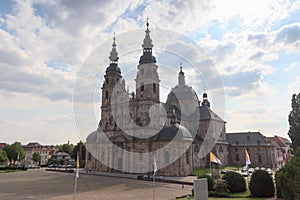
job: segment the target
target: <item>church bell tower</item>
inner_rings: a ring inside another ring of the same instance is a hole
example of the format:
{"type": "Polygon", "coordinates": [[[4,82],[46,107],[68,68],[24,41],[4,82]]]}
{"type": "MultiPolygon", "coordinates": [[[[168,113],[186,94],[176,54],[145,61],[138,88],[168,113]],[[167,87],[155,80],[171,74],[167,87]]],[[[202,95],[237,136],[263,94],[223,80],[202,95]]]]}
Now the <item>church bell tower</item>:
{"type": "Polygon", "coordinates": [[[114,35],[113,40],[112,49],[110,53],[109,60],[110,62],[108,67],[107,67],[105,72],[103,85],[101,89],[102,89],[101,119],[99,123],[99,125],[103,131],[109,131],[113,130],[117,127],[116,126],[112,113],[112,108],[111,110],[112,104],[112,94],[114,89],[116,85],[120,83],[124,85],[124,89],[125,88],[125,84],[124,80],[122,80],[121,70],[118,66],[118,58],[119,60],[118,53],[116,47],[115,37],[114,35]]]}
{"type": "Polygon", "coordinates": [[[135,81],[136,81],[136,99],[138,108],[137,109],[137,124],[141,126],[145,126],[150,123],[149,114],[149,110],[151,106],[155,104],[160,103],[159,96],[159,82],[160,82],[157,70],[159,68],[156,64],[156,58],[152,55],[152,51],[153,45],[150,36],[149,24],[147,20],[146,26],[147,25],[145,37],[143,41],[143,55],[140,57],[139,64],[137,67],[138,71],[135,81]]]}

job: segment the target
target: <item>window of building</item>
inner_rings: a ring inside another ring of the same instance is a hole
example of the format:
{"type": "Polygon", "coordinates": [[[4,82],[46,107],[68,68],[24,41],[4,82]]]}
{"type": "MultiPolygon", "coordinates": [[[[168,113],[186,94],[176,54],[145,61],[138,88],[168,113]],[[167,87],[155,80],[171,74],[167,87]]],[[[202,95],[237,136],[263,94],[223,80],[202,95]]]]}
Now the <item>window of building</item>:
{"type": "Polygon", "coordinates": [[[194,148],[194,152],[197,153],[199,153],[200,150],[198,145],[197,144],[194,148]]]}
{"type": "Polygon", "coordinates": [[[223,149],[221,145],[219,147],[219,152],[223,152],[223,149]]]}
{"type": "Polygon", "coordinates": [[[144,91],[144,83],[142,81],[141,86],[141,91],[144,91]]]}
{"type": "Polygon", "coordinates": [[[258,163],[262,163],[262,156],[260,155],[258,155],[258,163]]]}
{"type": "Polygon", "coordinates": [[[105,99],[108,99],[108,91],[106,89],[105,94],[105,99]]]}
{"type": "Polygon", "coordinates": [[[239,156],[239,154],[236,154],[235,157],[235,161],[238,162],[240,161],[239,156]]]}
{"type": "Polygon", "coordinates": [[[91,161],[92,159],[92,157],[91,153],[88,153],[88,160],[91,161]]]}
{"type": "Polygon", "coordinates": [[[238,152],[238,148],[235,148],[235,151],[238,152]]]}
{"type": "Polygon", "coordinates": [[[260,140],[257,140],[257,144],[259,145],[260,144],[260,140]]]}
{"type": "Polygon", "coordinates": [[[238,143],[240,142],[236,141],[236,145],[240,144],[238,143]]]}
{"type": "Polygon", "coordinates": [[[189,151],[186,151],[186,163],[189,164],[189,151]]]}
{"type": "Polygon", "coordinates": [[[109,78],[107,76],[106,80],[106,84],[110,83],[109,82],[109,78]]]}
{"type": "Polygon", "coordinates": [[[167,151],[165,151],[165,164],[169,164],[169,160],[170,162],[169,157],[169,152],[167,151]]]}
{"type": "Polygon", "coordinates": [[[156,85],[157,84],[153,83],[153,92],[156,93],[156,85]]]}
{"type": "Polygon", "coordinates": [[[140,163],[143,162],[143,152],[141,150],[139,153],[139,161],[140,163]]]}

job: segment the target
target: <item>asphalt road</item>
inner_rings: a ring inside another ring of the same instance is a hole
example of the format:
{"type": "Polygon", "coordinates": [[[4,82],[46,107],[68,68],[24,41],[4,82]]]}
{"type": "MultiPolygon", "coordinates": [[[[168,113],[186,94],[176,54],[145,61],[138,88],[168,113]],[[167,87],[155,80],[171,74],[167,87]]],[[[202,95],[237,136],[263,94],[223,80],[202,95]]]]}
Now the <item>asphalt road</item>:
{"type": "MultiPolygon", "coordinates": [[[[75,178],[74,174],[55,172],[48,172],[43,169],[33,169],[24,172],[0,173],[0,199],[5,200],[10,199],[15,200],[22,199],[49,199],[53,200],[68,199],[74,199],[74,188],[75,178]]],[[[131,179],[106,177],[101,176],[80,174],[78,181],[78,186],[76,200],[87,200],[91,199],[110,200],[153,200],[153,188],[152,182],[131,179]]],[[[183,189],[181,185],[176,184],[156,183],[155,192],[155,200],[171,200],[178,196],[182,196],[191,193],[192,186],[185,186],[183,189]]]]}

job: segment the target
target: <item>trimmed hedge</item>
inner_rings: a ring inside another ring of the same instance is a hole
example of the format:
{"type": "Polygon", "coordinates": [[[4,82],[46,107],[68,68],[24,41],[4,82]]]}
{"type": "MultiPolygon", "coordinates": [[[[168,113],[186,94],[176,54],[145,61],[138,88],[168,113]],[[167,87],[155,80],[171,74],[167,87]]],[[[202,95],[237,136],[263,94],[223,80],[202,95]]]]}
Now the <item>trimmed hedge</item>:
{"type": "Polygon", "coordinates": [[[232,172],[230,171],[225,174],[222,179],[226,180],[227,186],[231,193],[237,193],[246,191],[246,182],[243,176],[240,174],[236,172],[232,172]]]}
{"type": "Polygon", "coordinates": [[[273,180],[270,174],[268,174],[268,172],[264,170],[257,170],[252,174],[249,186],[249,190],[250,190],[252,196],[257,197],[274,197],[275,191],[273,180]]]}

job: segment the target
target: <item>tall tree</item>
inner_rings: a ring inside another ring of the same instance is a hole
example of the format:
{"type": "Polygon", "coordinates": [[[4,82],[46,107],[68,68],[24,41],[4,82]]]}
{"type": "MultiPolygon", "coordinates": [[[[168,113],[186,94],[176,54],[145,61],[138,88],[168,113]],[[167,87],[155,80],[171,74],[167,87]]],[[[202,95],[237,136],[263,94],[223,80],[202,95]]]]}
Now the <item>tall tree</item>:
{"type": "Polygon", "coordinates": [[[292,110],[289,115],[289,124],[290,126],[288,134],[291,139],[292,143],[292,147],[294,150],[295,153],[298,146],[299,148],[300,146],[300,92],[297,96],[295,93],[292,97],[292,110]]]}
{"type": "Polygon", "coordinates": [[[82,141],[79,141],[74,147],[73,151],[72,156],[76,161],[77,157],[77,151],[78,153],[80,162],[79,162],[81,167],[84,166],[85,156],[86,152],[86,148],[82,141]]]}
{"type": "Polygon", "coordinates": [[[4,150],[0,149],[0,164],[5,162],[9,160],[8,159],[6,152],[4,150]]]}
{"type": "Polygon", "coordinates": [[[57,145],[56,148],[58,148],[59,151],[62,152],[68,153],[70,156],[74,158],[72,155],[74,147],[74,145],[69,143],[68,141],[68,143],[61,145],[57,145]]]}
{"type": "Polygon", "coordinates": [[[288,163],[276,173],[276,184],[279,189],[283,199],[293,200],[294,199],[300,199],[300,169],[299,171],[300,165],[300,92],[297,96],[295,93],[292,97],[292,110],[289,115],[289,122],[290,128],[288,134],[292,142],[293,152],[294,156],[289,163],[288,163]]]}
{"type": "Polygon", "coordinates": [[[20,142],[16,142],[10,145],[6,145],[4,148],[4,150],[5,150],[10,163],[11,164],[15,164],[16,161],[20,161],[24,159],[25,157],[25,152],[23,148],[22,147],[20,142]]]}
{"type": "Polygon", "coordinates": [[[34,152],[32,155],[31,160],[35,162],[36,163],[40,163],[41,159],[41,156],[39,152],[34,152]]]}

